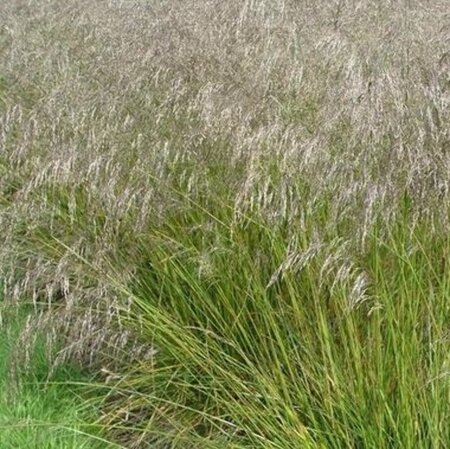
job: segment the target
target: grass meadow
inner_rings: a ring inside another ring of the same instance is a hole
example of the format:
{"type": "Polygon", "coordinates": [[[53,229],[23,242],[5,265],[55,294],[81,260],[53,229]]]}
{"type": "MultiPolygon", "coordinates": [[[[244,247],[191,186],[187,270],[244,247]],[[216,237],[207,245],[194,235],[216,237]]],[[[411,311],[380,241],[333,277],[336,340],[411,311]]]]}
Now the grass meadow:
{"type": "Polygon", "coordinates": [[[11,0],[0,4],[0,271],[4,296],[0,361],[2,390],[11,391],[16,405],[9,409],[0,393],[0,448],[255,449],[445,449],[450,447],[450,16],[448,1],[280,0],[35,0],[11,0]],[[38,445],[32,420],[60,423],[43,434],[38,445]],[[5,316],[26,308],[27,320],[15,317],[13,333],[5,316]],[[30,425],[15,432],[25,418],[30,425]]]}
{"type": "Polygon", "coordinates": [[[14,346],[20,340],[18,337],[22,328],[26,326],[27,312],[23,309],[18,313],[4,307],[4,303],[0,303],[2,307],[2,338],[0,342],[0,449],[115,449],[119,447],[108,443],[96,431],[94,424],[98,411],[85,405],[82,397],[84,385],[90,380],[79,367],[67,363],[55,370],[50,380],[48,377],[49,369],[43,336],[37,342],[29,362],[29,371],[12,375],[11,370],[13,363],[11,359],[17,350],[14,346]]]}

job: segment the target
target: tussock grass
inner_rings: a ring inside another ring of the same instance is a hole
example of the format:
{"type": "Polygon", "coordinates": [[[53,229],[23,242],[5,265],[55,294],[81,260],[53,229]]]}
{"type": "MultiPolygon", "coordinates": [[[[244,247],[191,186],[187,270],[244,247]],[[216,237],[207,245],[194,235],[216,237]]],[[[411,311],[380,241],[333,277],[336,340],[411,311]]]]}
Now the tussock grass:
{"type": "MultiPolygon", "coordinates": [[[[145,434],[157,436],[168,426],[166,441],[179,441],[180,447],[271,447],[275,448],[318,447],[330,448],[377,447],[445,447],[450,438],[445,411],[450,388],[446,380],[449,272],[435,261],[447,259],[449,238],[434,239],[426,232],[430,225],[424,221],[410,229],[408,217],[382,237],[378,224],[370,231],[365,252],[356,253],[343,241],[338,239],[320,244],[311,240],[308,227],[290,231],[297,237],[287,244],[286,230],[273,228],[254,220],[225,226],[223,213],[212,222],[210,213],[200,212],[196,207],[189,214],[173,218],[147,236],[139,248],[143,262],[137,272],[131,290],[123,292],[133,297],[131,323],[156,349],[151,360],[137,362],[117,379],[114,390],[127,392],[118,401],[121,410],[140,416],[129,425],[145,434]],[[211,233],[193,229],[192,223],[209,223],[211,233]],[[333,246],[334,260],[328,253],[333,246]]],[[[109,424],[121,422],[113,404],[109,424]]]]}
{"type": "MultiPolygon", "coordinates": [[[[3,26],[0,32],[0,225],[3,230],[0,260],[7,300],[18,305],[26,298],[34,304],[35,317],[21,335],[24,348],[31,348],[36,334],[44,331],[54,366],[75,359],[96,373],[91,400],[102,408],[98,424],[127,447],[236,448],[445,448],[449,446],[448,314],[449,276],[449,31],[450,18],[446,1],[422,2],[304,1],[91,1],[83,0],[27,2],[16,0],[0,5],[3,26]]],[[[18,366],[27,361],[16,354],[18,366]]]]}

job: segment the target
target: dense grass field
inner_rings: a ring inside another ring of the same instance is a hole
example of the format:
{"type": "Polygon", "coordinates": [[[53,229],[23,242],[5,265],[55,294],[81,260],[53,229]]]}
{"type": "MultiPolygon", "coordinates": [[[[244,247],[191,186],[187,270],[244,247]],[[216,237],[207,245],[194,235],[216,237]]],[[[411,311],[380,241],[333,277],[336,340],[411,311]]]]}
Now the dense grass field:
{"type": "MultiPolygon", "coordinates": [[[[64,427],[93,428],[103,438],[127,449],[447,449],[450,445],[450,14],[449,1],[277,0],[35,0],[11,0],[0,4],[0,267],[7,307],[28,307],[32,312],[26,326],[16,329],[20,350],[7,351],[13,364],[29,375],[55,380],[46,393],[15,376],[8,381],[25,387],[0,423],[25,416],[50,421],[66,410],[64,427]],[[72,377],[66,366],[80,366],[82,378],[72,377]],[[29,360],[47,354],[38,370],[29,360]],[[80,421],[76,410],[92,410],[80,421]]],[[[66,441],[52,426],[39,448],[108,447],[76,432],[66,441]]],[[[25,447],[34,434],[31,426],[20,431],[0,429],[0,448],[25,447]]]]}

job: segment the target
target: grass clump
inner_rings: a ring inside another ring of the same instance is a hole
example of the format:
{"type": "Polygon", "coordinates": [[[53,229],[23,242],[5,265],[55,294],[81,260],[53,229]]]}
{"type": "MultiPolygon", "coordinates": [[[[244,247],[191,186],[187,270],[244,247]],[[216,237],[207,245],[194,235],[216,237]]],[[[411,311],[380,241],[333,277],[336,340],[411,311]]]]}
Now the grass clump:
{"type": "Polygon", "coordinates": [[[448,285],[448,272],[434,263],[449,256],[449,238],[431,239],[427,233],[428,223],[422,222],[410,229],[407,219],[381,232],[378,225],[371,229],[365,250],[358,253],[342,240],[315,242],[308,226],[300,230],[274,228],[254,220],[238,223],[227,222],[222,211],[202,213],[195,207],[193,213],[170,219],[139,247],[146,262],[139,269],[129,294],[134,296],[134,314],[131,321],[155,348],[155,357],[128,368],[114,388],[128,392],[118,400],[121,409],[142,417],[130,425],[150,441],[159,440],[181,447],[342,448],[445,447],[449,439],[445,419],[445,400],[450,392],[445,372],[448,359],[446,344],[448,285]],[[192,224],[201,222],[205,228],[194,230],[192,224]]]}

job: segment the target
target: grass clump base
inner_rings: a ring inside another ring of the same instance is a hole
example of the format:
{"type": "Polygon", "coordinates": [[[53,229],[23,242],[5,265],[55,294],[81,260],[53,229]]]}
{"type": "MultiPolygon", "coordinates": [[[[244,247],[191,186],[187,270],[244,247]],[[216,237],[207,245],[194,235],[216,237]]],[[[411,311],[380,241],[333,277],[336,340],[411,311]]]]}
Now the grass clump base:
{"type": "MultiPolygon", "coordinates": [[[[449,253],[449,238],[429,238],[427,223],[418,223],[412,229],[406,220],[389,227],[373,227],[364,250],[356,251],[338,237],[329,242],[315,242],[309,229],[276,229],[250,219],[226,227],[224,214],[204,213],[202,221],[195,207],[193,213],[174,218],[141,243],[142,264],[131,287],[122,291],[135,299],[130,322],[155,348],[155,357],[127,368],[113,388],[126,393],[109,403],[110,410],[127,410],[133,417],[129,425],[149,441],[165,441],[177,447],[346,448],[445,447],[449,438],[445,410],[450,391],[446,380],[449,276],[444,264],[449,253]],[[213,240],[207,240],[207,232],[194,229],[199,222],[210,229],[213,240]]],[[[120,416],[111,411],[109,425],[120,421],[120,416]]]]}

